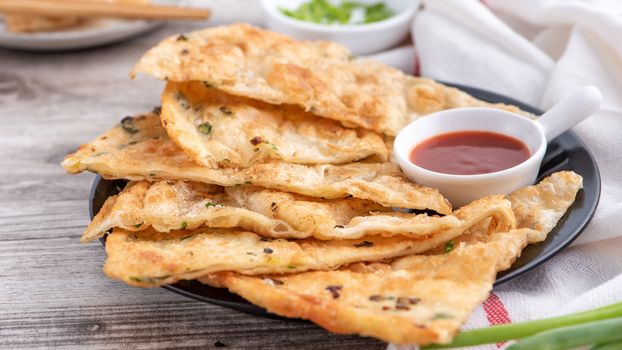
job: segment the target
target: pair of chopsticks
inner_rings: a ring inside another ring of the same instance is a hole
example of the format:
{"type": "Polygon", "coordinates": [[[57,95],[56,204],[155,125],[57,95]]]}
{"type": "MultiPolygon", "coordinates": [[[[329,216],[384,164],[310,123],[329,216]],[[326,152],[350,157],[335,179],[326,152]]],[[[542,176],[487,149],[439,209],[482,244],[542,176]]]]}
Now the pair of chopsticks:
{"type": "Polygon", "coordinates": [[[55,16],[101,17],[115,17],[133,19],[157,19],[166,20],[183,19],[200,20],[207,19],[210,15],[210,11],[206,9],[188,8],[148,4],[129,4],[125,3],[76,1],[66,0],[0,0],[0,13],[26,15],[55,16]]]}

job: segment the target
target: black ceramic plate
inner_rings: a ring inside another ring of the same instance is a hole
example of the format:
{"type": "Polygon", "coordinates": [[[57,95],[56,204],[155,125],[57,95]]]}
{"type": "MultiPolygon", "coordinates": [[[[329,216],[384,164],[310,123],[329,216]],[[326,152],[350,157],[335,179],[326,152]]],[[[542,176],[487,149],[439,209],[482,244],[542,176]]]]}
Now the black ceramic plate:
{"type": "MultiPolygon", "coordinates": [[[[548,260],[567,246],[582,232],[591,219],[599,201],[600,191],[600,180],[599,171],[594,159],[584,143],[572,132],[567,132],[550,142],[540,170],[539,180],[559,170],[573,170],[584,178],[584,188],[579,192],[575,201],[544,242],[531,245],[525,248],[520,258],[514,263],[510,269],[499,274],[495,284],[500,284],[525,273],[548,260]]],[[[224,289],[210,287],[195,281],[182,281],[164,288],[179,294],[205,302],[231,308],[244,312],[257,315],[272,317],[277,317],[231,293],[224,289]]],[[[117,194],[125,186],[125,180],[110,181],[97,177],[93,185],[90,197],[90,213],[92,217],[100,210],[104,202],[109,196],[117,194]]],[[[541,111],[518,101],[490,92],[466,86],[448,84],[459,88],[480,99],[490,102],[511,104],[519,107],[523,110],[540,115],[541,111]]]]}

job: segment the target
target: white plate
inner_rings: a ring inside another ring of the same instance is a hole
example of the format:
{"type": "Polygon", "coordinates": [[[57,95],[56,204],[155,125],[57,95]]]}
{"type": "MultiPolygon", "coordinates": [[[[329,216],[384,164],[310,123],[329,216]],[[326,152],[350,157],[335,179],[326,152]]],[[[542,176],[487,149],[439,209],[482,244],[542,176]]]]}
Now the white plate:
{"type": "MultiPolygon", "coordinates": [[[[165,22],[159,21],[133,20],[113,19],[99,19],[91,21],[87,24],[82,25],[52,32],[22,33],[15,33],[7,31],[3,22],[0,18],[0,46],[8,48],[35,51],[58,51],[87,48],[109,44],[129,39],[154,29],[165,22]]],[[[159,0],[152,2],[170,5],[175,5],[181,1],[169,0],[159,0]]]]}

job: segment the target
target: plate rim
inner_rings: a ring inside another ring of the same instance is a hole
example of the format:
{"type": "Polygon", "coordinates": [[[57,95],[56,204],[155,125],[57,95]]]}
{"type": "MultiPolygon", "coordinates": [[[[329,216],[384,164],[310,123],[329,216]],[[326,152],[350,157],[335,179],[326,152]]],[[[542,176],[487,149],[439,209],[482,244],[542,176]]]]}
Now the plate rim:
{"type": "MultiPolygon", "coordinates": [[[[593,154],[589,148],[576,133],[571,130],[563,134],[572,136],[587,154],[593,168],[596,188],[595,197],[587,209],[588,215],[584,216],[576,226],[574,234],[567,237],[550,251],[530,261],[524,265],[497,278],[494,283],[495,287],[526,274],[541,265],[545,263],[565,249],[582,234],[592,219],[600,202],[602,183],[599,167],[593,154]]],[[[197,294],[182,288],[176,284],[162,286],[164,289],[195,300],[212,304],[259,316],[294,321],[298,320],[275,315],[260,307],[247,302],[242,302],[218,299],[197,294]]],[[[507,96],[487,90],[466,85],[441,81],[437,81],[448,86],[457,88],[472,95],[478,95],[478,99],[494,103],[494,100],[503,99],[502,103],[514,105],[523,110],[541,116],[542,111],[528,104],[507,96]]],[[[97,174],[90,189],[89,198],[89,213],[91,220],[94,216],[94,199],[100,183],[107,180],[97,174]]],[[[105,247],[105,238],[101,238],[101,242],[105,247]]],[[[228,291],[233,297],[237,295],[228,291]]]]}
{"type": "MultiPolygon", "coordinates": [[[[15,33],[7,31],[4,21],[0,18],[0,48],[9,50],[38,53],[46,53],[78,51],[97,48],[124,42],[151,32],[165,25],[168,21],[162,20],[107,18],[102,18],[107,24],[102,27],[89,27],[80,29],[68,28],[62,30],[27,33],[15,33]]],[[[153,3],[163,5],[183,5],[184,0],[152,0],[153,3]]]]}
{"type": "Polygon", "coordinates": [[[163,26],[166,22],[158,20],[120,20],[114,19],[106,21],[102,27],[87,28],[80,30],[69,29],[64,31],[26,33],[16,33],[8,32],[4,26],[0,26],[0,47],[11,50],[48,53],[51,52],[60,52],[73,51],[94,48],[122,42],[129,40],[155,30],[163,26]]]}

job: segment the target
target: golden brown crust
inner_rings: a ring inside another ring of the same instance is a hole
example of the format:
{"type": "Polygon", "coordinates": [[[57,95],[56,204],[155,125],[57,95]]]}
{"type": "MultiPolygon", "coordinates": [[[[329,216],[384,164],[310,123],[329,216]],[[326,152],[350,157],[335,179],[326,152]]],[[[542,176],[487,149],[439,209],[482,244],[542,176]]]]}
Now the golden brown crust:
{"type": "Polygon", "coordinates": [[[182,41],[179,36],[168,37],[144,55],[131,74],[146,73],[172,82],[204,81],[211,86],[228,93],[260,100],[270,103],[297,105],[314,114],[339,121],[348,126],[357,126],[394,136],[406,125],[418,116],[448,108],[482,106],[519,111],[516,107],[499,104],[491,104],[478,100],[459,90],[425,79],[413,77],[380,63],[362,59],[353,59],[347,49],[335,43],[319,41],[297,41],[283,35],[242,24],[205,29],[185,34],[182,41]]]}
{"type": "Polygon", "coordinates": [[[501,196],[490,196],[462,207],[451,215],[443,216],[397,212],[368,201],[354,198],[325,200],[251,186],[222,188],[218,186],[184,181],[142,181],[129,184],[119,195],[110,197],[85,231],[82,237],[84,243],[100,237],[110,229],[116,227],[135,232],[151,227],[160,232],[170,232],[183,226],[191,230],[203,226],[215,228],[241,228],[270,238],[306,238],[313,237],[324,240],[335,239],[359,239],[371,235],[393,236],[398,235],[414,238],[452,231],[461,232],[488,217],[496,217],[505,230],[512,228],[515,221],[510,203],[501,196]]]}
{"type": "MultiPolygon", "coordinates": [[[[222,188],[218,186],[192,182],[176,181],[142,181],[127,186],[119,195],[108,198],[100,211],[86,229],[82,237],[83,242],[90,241],[99,237],[110,228],[117,227],[129,231],[141,231],[151,227],[160,232],[168,232],[179,229],[182,225],[191,230],[203,226],[218,228],[232,228],[237,227],[254,232],[266,237],[279,238],[305,238],[316,236],[330,235],[337,225],[347,224],[352,218],[363,215],[368,215],[371,210],[390,210],[371,202],[354,198],[330,200],[323,200],[284,192],[269,190],[251,186],[222,188]]],[[[453,220],[437,218],[440,225],[453,220]]],[[[428,216],[422,217],[418,220],[426,220],[428,216]]],[[[427,230],[418,233],[426,234],[427,230]]]]}
{"type": "Polygon", "coordinates": [[[240,186],[253,185],[311,196],[331,199],[349,196],[372,201],[386,207],[397,207],[419,209],[430,209],[443,214],[451,214],[451,207],[446,199],[435,189],[418,185],[407,180],[397,166],[391,163],[356,163],[341,165],[319,165],[313,166],[283,163],[261,163],[242,169],[226,168],[212,169],[199,165],[187,156],[175,143],[171,142],[155,114],[149,114],[124,118],[123,122],[89,144],[82,145],[75,153],[67,156],[61,165],[70,173],[78,173],[86,170],[96,172],[107,178],[122,178],[132,180],[187,180],[225,186],[240,186]]]}
{"type": "Polygon", "coordinates": [[[225,94],[198,82],[192,83],[169,83],[162,95],[162,122],[170,138],[197,162],[211,168],[226,167],[247,167],[255,163],[264,163],[273,160],[280,160],[288,163],[307,164],[339,164],[348,163],[372,156],[381,161],[387,161],[389,151],[381,136],[370,131],[362,129],[346,129],[338,122],[313,115],[293,106],[277,106],[257,101],[225,94]]]}

